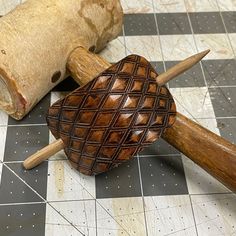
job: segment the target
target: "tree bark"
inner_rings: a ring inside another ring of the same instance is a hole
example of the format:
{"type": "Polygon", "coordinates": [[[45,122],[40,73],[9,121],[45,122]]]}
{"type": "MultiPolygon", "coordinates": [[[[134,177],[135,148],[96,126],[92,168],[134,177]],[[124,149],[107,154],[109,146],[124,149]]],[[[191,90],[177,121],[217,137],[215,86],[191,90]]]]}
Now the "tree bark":
{"type": "MultiPolygon", "coordinates": [[[[78,47],[83,47],[94,52],[98,52],[104,48],[108,42],[117,37],[121,30],[123,14],[119,0],[29,0],[24,3],[16,7],[16,9],[0,19],[0,108],[4,110],[15,119],[21,119],[38,103],[43,96],[66,77],[67,73],[66,67],[67,61],[72,51],[78,47]]],[[[81,56],[78,60],[84,60],[81,56]]]]}

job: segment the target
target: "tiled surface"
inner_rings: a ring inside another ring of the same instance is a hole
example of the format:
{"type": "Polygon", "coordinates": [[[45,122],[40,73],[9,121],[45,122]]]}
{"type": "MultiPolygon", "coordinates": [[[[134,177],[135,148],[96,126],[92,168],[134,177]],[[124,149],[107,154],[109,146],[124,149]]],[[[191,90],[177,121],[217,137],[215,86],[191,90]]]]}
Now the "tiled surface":
{"type": "Polygon", "coordinates": [[[191,32],[190,24],[189,23],[187,13],[159,13],[161,14],[156,14],[158,27],[160,36],[161,35],[167,35],[186,34],[190,34],[191,32]]]}
{"type": "Polygon", "coordinates": [[[186,0],[186,8],[188,12],[214,12],[219,10],[218,8],[217,1],[215,0],[200,0],[202,1],[194,0],[186,0]]]}
{"type": "Polygon", "coordinates": [[[1,187],[0,204],[13,203],[18,203],[35,202],[39,202],[43,200],[30,188],[10,170],[5,166],[3,166],[2,171],[1,183],[1,187]]]}
{"type": "Polygon", "coordinates": [[[186,58],[190,55],[196,54],[197,51],[194,43],[194,39],[192,35],[161,35],[160,38],[161,43],[163,52],[163,56],[165,61],[178,61],[182,60],[186,58]]]}
{"type": "Polygon", "coordinates": [[[236,106],[235,108],[236,100],[236,87],[218,87],[216,88],[209,88],[209,92],[214,109],[216,117],[232,117],[236,116],[236,106]]]}
{"type": "Polygon", "coordinates": [[[184,0],[170,0],[166,1],[160,0],[155,0],[154,2],[153,0],[154,12],[159,13],[169,13],[182,12],[186,12],[186,9],[184,0]]]}
{"type": "Polygon", "coordinates": [[[191,196],[192,204],[195,215],[196,224],[199,235],[234,235],[236,226],[236,207],[235,203],[236,197],[232,194],[223,194],[219,195],[215,194],[216,195],[201,195],[191,196]]]}
{"type": "Polygon", "coordinates": [[[225,33],[224,25],[219,12],[210,12],[212,13],[206,12],[202,12],[204,13],[189,13],[190,18],[194,34],[198,34],[217,33],[225,33]]]}
{"type": "Polygon", "coordinates": [[[207,84],[209,87],[214,86],[235,86],[236,84],[236,62],[234,59],[222,60],[218,59],[220,60],[205,60],[202,62],[203,66],[203,68],[207,84]]]}
{"type": "MultiPolygon", "coordinates": [[[[34,170],[25,170],[22,165],[21,163],[7,163],[6,165],[24,181],[41,196],[45,199],[46,198],[47,190],[47,183],[48,167],[47,169],[48,164],[46,161],[39,166],[38,167],[33,169],[34,170]]],[[[11,182],[11,184],[15,184],[13,183],[11,182]]]]}
{"type": "Polygon", "coordinates": [[[153,14],[129,14],[125,15],[124,23],[125,35],[129,36],[146,35],[153,35],[157,34],[157,29],[155,23],[155,19],[153,14]]]}
{"type": "Polygon", "coordinates": [[[182,162],[180,155],[174,155],[172,156],[160,156],[140,157],[140,167],[142,179],[143,193],[144,196],[173,195],[187,194],[188,192],[182,162]]]}
{"type": "Polygon", "coordinates": [[[205,58],[206,59],[213,59],[211,60],[220,59],[230,59],[234,58],[234,53],[231,45],[235,41],[229,41],[227,34],[195,34],[195,37],[196,45],[198,49],[198,51],[202,51],[208,49],[212,50],[211,51],[205,58]]]}
{"type": "MultiPolygon", "coordinates": [[[[143,236],[170,235],[181,236],[210,235],[236,235],[236,198],[227,188],[162,139],[152,145],[133,160],[105,174],[95,177],[88,177],[78,173],[70,164],[62,151],[56,154],[42,165],[30,171],[25,171],[22,167],[22,161],[28,156],[54,140],[45,123],[45,116],[48,106],[79,86],[70,78],[59,85],[39,103],[33,111],[22,121],[15,121],[0,111],[0,235],[9,236],[33,235],[38,236],[82,235],[97,236],[143,236]]],[[[175,99],[178,111],[232,142],[236,144],[236,96],[236,68],[235,64],[236,48],[236,31],[235,24],[236,4],[234,0],[121,0],[125,13],[123,32],[102,51],[101,55],[110,62],[116,62],[129,54],[139,54],[147,58],[153,65],[157,72],[161,73],[178,62],[195,53],[210,48],[211,52],[204,60],[185,73],[169,83],[170,90],[175,99]]],[[[0,0],[0,15],[5,14],[22,1],[18,0],[0,0]]]]}
{"type": "Polygon", "coordinates": [[[40,236],[44,235],[45,231],[45,210],[46,204],[24,204],[20,205],[5,205],[7,206],[1,205],[0,208],[0,229],[1,235],[9,235],[13,236],[26,235],[31,235],[40,236]]]}
{"type": "Polygon", "coordinates": [[[71,201],[76,200],[93,199],[95,196],[95,177],[88,177],[78,173],[69,163],[67,160],[53,160],[49,161],[47,185],[51,187],[47,189],[47,200],[52,201],[71,201]]]}
{"type": "Polygon", "coordinates": [[[225,23],[226,28],[228,33],[234,33],[236,30],[236,12],[222,12],[222,16],[225,23]]]}
{"type": "Polygon", "coordinates": [[[221,136],[222,136],[228,140],[235,144],[236,142],[236,122],[235,118],[226,118],[224,119],[217,119],[217,126],[219,129],[221,136]]]}
{"type": "Polygon", "coordinates": [[[96,176],[96,197],[99,198],[109,198],[130,197],[134,197],[141,196],[141,187],[139,179],[139,175],[138,162],[137,158],[133,160],[123,164],[118,168],[116,168],[111,171],[96,176]]]}
{"type": "Polygon", "coordinates": [[[9,126],[7,131],[6,142],[4,161],[22,161],[28,156],[34,153],[48,144],[48,138],[49,132],[47,126],[45,125],[43,126],[40,125],[36,126],[9,126]]]}
{"type": "Polygon", "coordinates": [[[179,196],[164,196],[144,197],[145,209],[146,216],[147,222],[148,235],[189,235],[194,236],[192,235],[197,235],[195,225],[193,214],[191,207],[191,203],[188,195],[183,195],[179,196]]]}

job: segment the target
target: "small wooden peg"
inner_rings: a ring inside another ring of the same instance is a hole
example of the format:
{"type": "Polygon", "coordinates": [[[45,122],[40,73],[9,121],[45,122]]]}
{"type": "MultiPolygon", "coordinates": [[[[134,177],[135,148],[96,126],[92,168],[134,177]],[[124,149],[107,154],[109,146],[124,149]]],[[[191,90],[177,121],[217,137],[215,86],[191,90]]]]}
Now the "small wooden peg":
{"type": "Polygon", "coordinates": [[[55,154],[64,148],[64,144],[62,140],[60,139],[59,139],[40,150],[28,158],[24,161],[23,165],[25,168],[26,169],[31,169],[37,166],[47,159],[55,154]]]}
{"type": "Polygon", "coordinates": [[[206,50],[202,52],[194,55],[184,60],[176,65],[172,67],[162,74],[161,74],[156,78],[157,82],[160,86],[165,84],[174,78],[183,73],[199,62],[202,58],[206,56],[210,51],[211,50],[206,50]]]}

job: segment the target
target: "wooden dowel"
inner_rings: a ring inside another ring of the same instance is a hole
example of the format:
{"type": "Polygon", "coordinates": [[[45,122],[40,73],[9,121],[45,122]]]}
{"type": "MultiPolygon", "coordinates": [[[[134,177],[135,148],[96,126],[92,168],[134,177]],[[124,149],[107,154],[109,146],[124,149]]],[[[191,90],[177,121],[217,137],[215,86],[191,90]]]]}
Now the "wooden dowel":
{"type": "Polygon", "coordinates": [[[202,58],[206,56],[210,51],[211,50],[206,50],[202,52],[194,55],[188,58],[177,64],[169,69],[164,73],[159,75],[156,79],[157,82],[160,86],[165,84],[174,78],[183,73],[199,62],[202,58]]]}
{"type": "Polygon", "coordinates": [[[62,140],[60,139],[59,139],[47,146],[37,152],[28,158],[24,161],[23,165],[25,168],[26,169],[31,169],[37,166],[47,159],[55,154],[64,148],[64,144],[62,140]]]}

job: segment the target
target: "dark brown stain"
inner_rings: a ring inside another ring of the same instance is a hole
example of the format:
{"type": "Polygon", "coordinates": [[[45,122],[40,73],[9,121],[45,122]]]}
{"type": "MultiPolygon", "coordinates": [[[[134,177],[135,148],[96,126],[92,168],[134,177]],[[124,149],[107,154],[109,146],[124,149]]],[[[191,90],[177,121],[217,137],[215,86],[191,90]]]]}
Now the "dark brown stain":
{"type": "Polygon", "coordinates": [[[221,122],[217,122],[217,128],[221,129],[225,128],[225,124],[221,122]]]}
{"type": "Polygon", "coordinates": [[[91,52],[95,52],[96,48],[96,46],[94,45],[90,47],[89,50],[91,52]]]}
{"type": "Polygon", "coordinates": [[[61,73],[62,72],[58,71],[54,73],[51,79],[51,81],[52,83],[56,83],[61,77],[61,73]]]}

